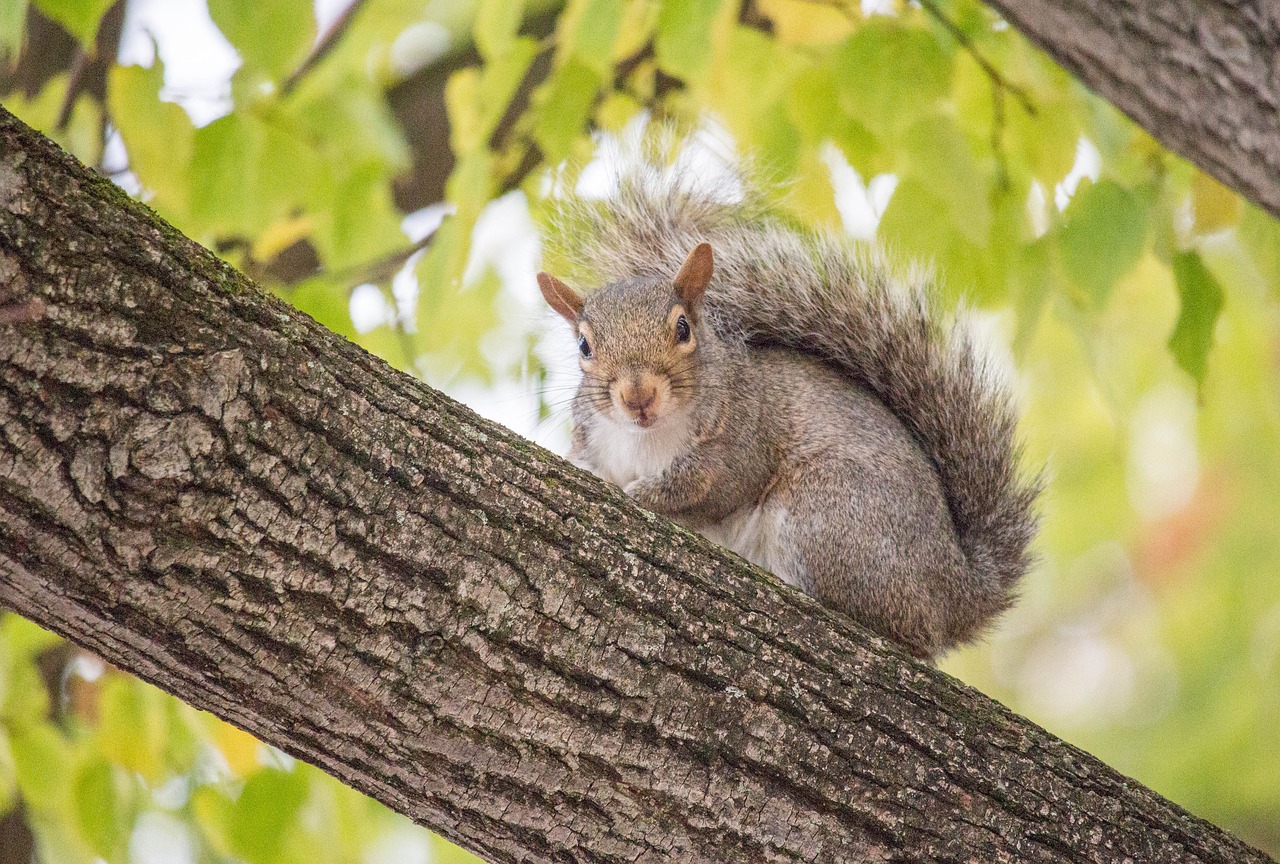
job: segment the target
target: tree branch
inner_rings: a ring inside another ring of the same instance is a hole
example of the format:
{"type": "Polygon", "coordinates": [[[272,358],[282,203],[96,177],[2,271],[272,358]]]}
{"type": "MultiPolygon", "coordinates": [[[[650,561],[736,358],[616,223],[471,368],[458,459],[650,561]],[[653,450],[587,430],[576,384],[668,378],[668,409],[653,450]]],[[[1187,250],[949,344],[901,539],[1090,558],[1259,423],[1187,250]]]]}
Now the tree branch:
{"type": "Polygon", "coordinates": [[[1275,3],[1252,0],[1079,0],[986,0],[1029,39],[1154,136],[1162,144],[1280,218],[1280,51],[1280,14],[1275,3]]]}
{"type": "Polygon", "coordinates": [[[628,502],[624,495],[375,359],[267,294],[0,109],[0,307],[29,310],[0,325],[0,601],[196,706],[212,711],[495,862],[941,861],[1264,862],[1266,857],[948,677],[923,666],[776,580],[628,502]]]}

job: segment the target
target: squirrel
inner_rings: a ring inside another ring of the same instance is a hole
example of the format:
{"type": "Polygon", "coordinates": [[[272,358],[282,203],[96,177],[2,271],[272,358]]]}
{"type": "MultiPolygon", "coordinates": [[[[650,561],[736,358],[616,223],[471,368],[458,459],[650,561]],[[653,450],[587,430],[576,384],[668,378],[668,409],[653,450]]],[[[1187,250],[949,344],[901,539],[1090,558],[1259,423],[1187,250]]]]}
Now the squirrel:
{"type": "Polygon", "coordinates": [[[536,276],[545,301],[571,325],[583,376],[570,409],[574,423],[569,460],[619,486],[640,505],[704,535],[929,662],[953,647],[972,641],[1013,602],[1016,585],[1030,567],[1039,479],[1020,477],[1015,410],[960,325],[948,327],[930,303],[923,278],[899,280],[884,261],[847,238],[799,229],[744,200],[734,203],[654,170],[625,176],[609,200],[564,204],[566,242],[605,284],[585,297],[550,273],[536,276]]]}

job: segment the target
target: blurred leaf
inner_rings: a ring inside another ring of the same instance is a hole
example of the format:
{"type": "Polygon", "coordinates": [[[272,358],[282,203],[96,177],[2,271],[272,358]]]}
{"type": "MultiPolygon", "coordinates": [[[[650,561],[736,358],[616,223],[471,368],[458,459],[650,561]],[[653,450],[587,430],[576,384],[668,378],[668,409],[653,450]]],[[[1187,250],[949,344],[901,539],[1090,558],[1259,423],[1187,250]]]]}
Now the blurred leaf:
{"type": "Polygon", "coordinates": [[[939,254],[950,242],[950,231],[947,224],[949,209],[946,203],[932,192],[930,187],[918,179],[910,178],[898,183],[879,223],[877,234],[895,254],[908,254],[916,257],[924,263],[935,263],[939,254]]]}
{"type": "Polygon", "coordinates": [[[51,138],[82,161],[94,165],[100,160],[102,152],[102,111],[100,103],[84,93],[76,99],[65,126],[58,126],[69,78],[68,74],[64,73],[50,79],[32,99],[26,99],[20,91],[4,95],[5,107],[26,123],[51,138]]]}
{"type": "Polygon", "coordinates": [[[153,782],[162,779],[166,773],[165,748],[171,731],[165,694],[126,675],[112,674],[103,679],[99,706],[98,747],[105,758],[153,782]]]}
{"type": "Polygon", "coordinates": [[[775,36],[780,43],[786,45],[811,45],[824,44],[842,40],[848,36],[855,25],[851,18],[860,18],[859,6],[855,3],[829,5],[808,0],[756,0],[760,11],[773,23],[775,36]]]}
{"type": "Polygon", "coordinates": [[[571,34],[565,48],[577,61],[595,71],[602,79],[612,77],[615,44],[624,10],[624,0],[569,0],[562,17],[562,24],[571,34]]]}
{"type": "Polygon", "coordinates": [[[115,67],[109,72],[107,102],[113,124],[119,132],[128,152],[129,166],[152,197],[151,203],[166,217],[183,223],[190,207],[190,169],[193,149],[194,129],[185,111],[175,104],[160,101],[159,93],[163,85],[163,69],[158,58],[152,67],[115,67]]]}
{"type": "Polygon", "coordinates": [[[723,0],[664,0],[658,20],[655,51],[658,65],[664,72],[688,82],[699,80],[709,67],[712,53],[711,28],[723,0]]]}
{"type": "Polygon", "coordinates": [[[1063,99],[1052,103],[1037,103],[1037,113],[1033,116],[1013,99],[1007,99],[1006,109],[1012,147],[1021,158],[1030,174],[1050,189],[1069,173],[1076,161],[1080,135],[1080,123],[1070,100],[1063,99]]]}
{"type": "Polygon", "coordinates": [[[536,98],[537,112],[534,128],[534,137],[548,162],[557,162],[569,154],[573,142],[580,135],[592,110],[602,80],[597,72],[572,58],[556,72],[539,90],[536,98]]]}
{"type": "Polygon", "coordinates": [[[232,836],[232,822],[234,803],[222,788],[214,785],[203,785],[194,790],[190,799],[190,804],[193,820],[199,828],[205,842],[222,857],[234,855],[233,846],[235,842],[232,836]]]}
{"type": "Polygon", "coordinates": [[[0,0],[0,57],[6,52],[12,57],[16,57],[20,52],[25,32],[25,24],[28,0],[0,0]]]}
{"type": "Polygon", "coordinates": [[[1247,252],[1254,266],[1271,289],[1272,294],[1280,295],[1280,222],[1276,218],[1254,206],[1250,205],[1245,209],[1238,232],[1240,242],[1247,252]]]}
{"type": "Polygon", "coordinates": [[[254,241],[251,249],[253,258],[258,261],[269,261],[300,240],[307,238],[314,229],[315,221],[313,216],[297,216],[279,220],[266,228],[254,241]]]}
{"type": "Polygon", "coordinates": [[[596,123],[603,130],[611,132],[618,132],[644,109],[643,105],[627,94],[615,92],[605,98],[596,111],[596,123]]]}
{"type": "Polygon", "coordinates": [[[310,316],[330,330],[349,339],[355,338],[356,333],[350,317],[350,304],[351,286],[321,276],[306,280],[292,287],[284,294],[291,305],[310,316]]]}
{"type": "Polygon", "coordinates": [[[1216,279],[1207,269],[1198,253],[1192,251],[1178,254],[1174,257],[1172,265],[1180,301],[1180,310],[1176,326],[1168,344],[1179,366],[1192,376],[1199,388],[1203,388],[1207,367],[1208,355],[1213,341],[1214,329],[1223,304],[1223,292],[1216,279]]]}
{"type": "Polygon", "coordinates": [[[3,724],[0,724],[0,816],[9,813],[14,804],[17,797],[17,772],[9,737],[3,724]]]}
{"type": "Polygon", "coordinates": [[[306,794],[305,779],[300,771],[265,770],[251,776],[231,810],[228,826],[228,835],[233,853],[252,864],[279,864],[297,829],[296,822],[306,794]]]}
{"type": "Polygon", "coordinates": [[[919,116],[932,111],[936,103],[948,93],[951,73],[951,59],[940,47],[929,31],[877,16],[862,27],[845,43],[834,59],[836,79],[840,88],[840,105],[848,115],[867,129],[875,130],[879,136],[891,135],[910,126],[919,116]]]}
{"type": "Polygon", "coordinates": [[[214,22],[239,53],[247,68],[259,71],[278,80],[302,62],[315,37],[315,15],[312,0],[208,0],[209,12],[214,22]]]}
{"type": "Polygon", "coordinates": [[[221,233],[239,233],[261,221],[258,217],[257,167],[263,151],[262,128],[256,120],[242,113],[231,113],[195,131],[191,201],[191,212],[205,230],[221,233]]]}
{"type": "Polygon", "coordinates": [[[36,6],[41,12],[59,23],[70,33],[77,38],[87,51],[92,51],[99,23],[103,15],[115,0],[34,0],[36,6]]]}
{"type": "Polygon", "coordinates": [[[481,859],[437,836],[432,835],[431,841],[431,864],[484,864],[481,859]]]}
{"type": "Polygon", "coordinates": [[[11,612],[0,612],[0,640],[12,652],[13,656],[29,660],[62,642],[62,638],[55,633],[45,629],[23,617],[11,612]]]}
{"type": "Polygon", "coordinates": [[[50,708],[50,699],[47,688],[34,660],[35,654],[16,649],[12,646],[4,646],[4,650],[0,652],[0,671],[2,675],[3,701],[0,712],[0,717],[15,733],[31,725],[42,722],[48,715],[50,708]]]}
{"type": "Polygon", "coordinates": [[[791,92],[783,99],[783,105],[800,133],[810,142],[818,142],[829,139],[839,148],[851,165],[866,179],[880,173],[888,168],[878,141],[875,136],[841,109],[835,73],[829,63],[815,65],[801,72],[793,79],[791,92]]]}
{"type": "Polygon", "coordinates": [[[1104,180],[1088,186],[1082,184],[1064,212],[1065,224],[1059,236],[1065,272],[1088,296],[1095,308],[1102,308],[1115,282],[1137,262],[1145,244],[1147,210],[1136,195],[1113,181],[1104,180]]]}
{"type": "Polygon", "coordinates": [[[32,807],[53,810],[62,806],[72,785],[75,759],[70,743],[51,724],[38,724],[12,733],[11,745],[19,791],[32,807]]]}
{"type": "Polygon", "coordinates": [[[487,61],[491,61],[508,50],[512,44],[519,29],[523,11],[523,0],[480,0],[473,28],[473,34],[476,46],[480,54],[487,61]]]}
{"type": "Polygon", "coordinates": [[[903,178],[913,178],[928,186],[932,194],[945,202],[952,223],[961,234],[974,242],[985,243],[990,230],[992,215],[988,199],[989,175],[980,171],[967,141],[952,121],[944,116],[932,116],[921,120],[908,131],[904,144],[905,165],[900,173],[903,178]]]}
{"type": "Polygon", "coordinates": [[[537,42],[527,37],[514,39],[507,51],[481,69],[465,68],[453,74],[447,84],[445,93],[450,123],[450,139],[456,156],[484,148],[505,113],[509,102],[519,86],[537,52],[537,42]]]}
{"type": "Polygon", "coordinates": [[[259,769],[260,765],[258,755],[262,746],[254,736],[226,722],[214,719],[213,740],[215,745],[226,760],[234,777],[242,778],[259,769]]]}
{"type": "Polygon", "coordinates": [[[110,764],[101,759],[93,759],[83,765],[77,773],[74,786],[74,806],[79,827],[92,850],[106,861],[122,860],[133,814],[129,783],[110,764]]]}
{"type": "Polygon", "coordinates": [[[1197,231],[1201,234],[1208,234],[1231,227],[1239,223],[1243,210],[1243,202],[1240,196],[1203,172],[1196,171],[1191,182],[1191,200],[1197,231]]]}

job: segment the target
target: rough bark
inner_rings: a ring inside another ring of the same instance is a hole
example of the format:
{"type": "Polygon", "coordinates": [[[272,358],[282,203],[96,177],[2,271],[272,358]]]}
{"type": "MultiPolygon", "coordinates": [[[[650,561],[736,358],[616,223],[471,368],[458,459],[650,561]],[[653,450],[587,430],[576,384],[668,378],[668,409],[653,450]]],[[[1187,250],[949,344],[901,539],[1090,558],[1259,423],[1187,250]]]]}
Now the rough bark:
{"type": "Polygon", "coordinates": [[[622,494],[369,356],[268,295],[0,110],[0,601],[180,697],[260,736],[495,862],[1018,861],[1264,862],[1266,857],[945,675],[924,667],[770,577],[629,503],[622,494]]]}
{"type": "Polygon", "coordinates": [[[985,0],[1020,31],[1072,73],[1147,130],[1157,140],[1274,215],[1280,217],[1280,4],[1272,0],[985,0]]]}

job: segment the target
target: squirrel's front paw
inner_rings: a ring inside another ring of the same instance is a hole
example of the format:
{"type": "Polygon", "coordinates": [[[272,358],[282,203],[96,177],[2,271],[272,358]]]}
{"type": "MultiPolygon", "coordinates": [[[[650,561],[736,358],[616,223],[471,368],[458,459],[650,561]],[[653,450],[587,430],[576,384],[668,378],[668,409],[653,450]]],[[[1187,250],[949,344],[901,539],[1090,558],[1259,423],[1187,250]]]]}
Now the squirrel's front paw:
{"type": "Polygon", "coordinates": [[[628,483],[623,487],[623,491],[639,504],[647,509],[657,512],[661,511],[660,505],[663,498],[655,478],[647,477],[640,477],[628,483]]]}

